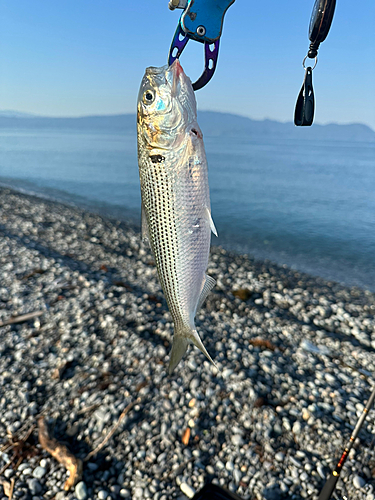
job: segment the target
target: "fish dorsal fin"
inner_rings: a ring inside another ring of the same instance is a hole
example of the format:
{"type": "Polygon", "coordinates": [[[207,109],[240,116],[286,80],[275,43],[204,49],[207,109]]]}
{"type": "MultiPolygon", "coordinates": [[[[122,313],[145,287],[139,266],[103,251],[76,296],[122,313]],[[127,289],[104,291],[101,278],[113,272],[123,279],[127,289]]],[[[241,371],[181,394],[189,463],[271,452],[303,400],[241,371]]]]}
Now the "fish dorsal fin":
{"type": "Polygon", "coordinates": [[[217,237],[218,237],[218,234],[214,223],[212,217],[210,209],[207,206],[206,208],[206,214],[208,218],[211,230],[213,234],[217,237]]]}
{"type": "Polygon", "coordinates": [[[205,282],[201,293],[199,298],[198,303],[196,310],[196,312],[199,311],[207,297],[209,293],[215,285],[216,283],[215,279],[207,275],[205,275],[205,282]]]}
{"type": "Polygon", "coordinates": [[[141,227],[142,241],[146,244],[150,245],[149,236],[149,232],[147,219],[145,210],[143,202],[142,201],[141,208],[141,227]]]}

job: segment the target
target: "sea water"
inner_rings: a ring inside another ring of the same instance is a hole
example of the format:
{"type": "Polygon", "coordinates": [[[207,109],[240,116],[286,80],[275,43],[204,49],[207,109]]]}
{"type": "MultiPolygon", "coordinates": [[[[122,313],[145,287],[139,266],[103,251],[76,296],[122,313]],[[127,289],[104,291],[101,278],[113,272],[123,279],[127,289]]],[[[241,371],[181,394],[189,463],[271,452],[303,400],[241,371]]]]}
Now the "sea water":
{"type": "MultiPolygon", "coordinates": [[[[375,144],[370,142],[316,141],[312,145],[305,141],[278,139],[274,137],[211,137],[205,133],[205,145],[208,158],[212,213],[219,235],[217,240],[213,235],[213,243],[263,259],[267,259],[316,275],[350,285],[355,285],[375,291],[375,144]]],[[[140,220],[140,195],[135,134],[121,134],[115,131],[109,132],[42,129],[1,129],[0,134],[0,183],[32,193],[98,210],[119,218],[140,220]]]]}

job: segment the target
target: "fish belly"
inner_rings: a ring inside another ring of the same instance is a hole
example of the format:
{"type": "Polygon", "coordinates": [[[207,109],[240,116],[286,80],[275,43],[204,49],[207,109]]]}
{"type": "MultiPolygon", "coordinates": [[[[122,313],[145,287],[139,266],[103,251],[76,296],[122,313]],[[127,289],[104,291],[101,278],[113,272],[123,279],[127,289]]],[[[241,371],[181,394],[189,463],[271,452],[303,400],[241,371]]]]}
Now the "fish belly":
{"type": "Polygon", "coordinates": [[[195,155],[173,155],[161,163],[151,164],[141,174],[141,187],[143,207],[145,211],[151,248],[154,256],[160,280],[176,329],[194,327],[194,317],[201,292],[205,282],[205,273],[208,263],[210,243],[209,197],[206,158],[195,155]]]}

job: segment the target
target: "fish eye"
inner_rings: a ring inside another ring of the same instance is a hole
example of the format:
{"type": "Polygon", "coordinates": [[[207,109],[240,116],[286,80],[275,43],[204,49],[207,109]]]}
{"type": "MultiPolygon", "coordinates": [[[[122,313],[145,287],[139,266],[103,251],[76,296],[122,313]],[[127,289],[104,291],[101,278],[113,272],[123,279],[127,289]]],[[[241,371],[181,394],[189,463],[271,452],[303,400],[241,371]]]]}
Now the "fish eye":
{"type": "Polygon", "coordinates": [[[143,98],[143,100],[145,104],[150,104],[154,101],[155,97],[154,93],[150,90],[148,90],[144,93],[143,98]]]}

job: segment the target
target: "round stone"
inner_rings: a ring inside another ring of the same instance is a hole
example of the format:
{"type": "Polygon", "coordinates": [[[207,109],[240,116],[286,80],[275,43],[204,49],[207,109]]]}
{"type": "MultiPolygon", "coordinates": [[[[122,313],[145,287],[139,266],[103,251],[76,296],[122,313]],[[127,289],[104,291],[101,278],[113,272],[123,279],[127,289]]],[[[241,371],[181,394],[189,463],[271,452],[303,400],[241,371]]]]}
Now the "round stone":
{"type": "Polygon", "coordinates": [[[234,468],[233,473],[233,477],[236,484],[238,484],[240,482],[242,475],[240,471],[238,470],[240,469],[234,468]]]}
{"type": "Polygon", "coordinates": [[[75,486],[75,494],[78,500],[86,500],[88,497],[87,488],[85,482],[81,481],[75,486]]]}
{"type": "Polygon", "coordinates": [[[194,391],[199,387],[200,381],[198,378],[194,378],[190,383],[190,388],[193,392],[194,391]]]}
{"type": "Polygon", "coordinates": [[[46,473],[46,468],[39,466],[35,468],[32,475],[34,475],[32,476],[38,479],[41,479],[46,473]]]}
{"type": "Polygon", "coordinates": [[[364,487],[366,483],[366,482],[363,478],[358,475],[355,475],[353,479],[353,485],[358,489],[360,489],[364,487]]]}
{"type": "Polygon", "coordinates": [[[66,496],[66,495],[65,491],[61,491],[57,492],[55,496],[55,500],[64,500],[66,496]]]}
{"type": "Polygon", "coordinates": [[[136,487],[133,492],[134,498],[142,498],[144,493],[142,488],[140,487],[136,487]]]}
{"type": "Polygon", "coordinates": [[[28,487],[32,495],[37,495],[42,491],[42,487],[40,484],[37,479],[33,478],[32,479],[28,479],[27,482],[28,487]]]}
{"type": "Polygon", "coordinates": [[[234,465],[232,461],[227,461],[225,465],[225,468],[229,471],[233,471],[234,467],[234,465]]]}
{"type": "Polygon", "coordinates": [[[326,479],[326,474],[324,469],[320,463],[317,467],[317,471],[319,475],[322,479],[326,479]]]}
{"type": "Polygon", "coordinates": [[[242,437],[238,434],[236,434],[231,437],[232,444],[236,446],[240,446],[243,445],[244,442],[242,437]]]}
{"type": "Polygon", "coordinates": [[[131,492],[127,489],[124,488],[120,490],[120,494],[119,492],[121,498],[131,498],[131,492]]]}
{"type": "Polygon", "coordinates": [[[189,498],[193,498],[195,494],[195,490],[191,486],[184,482],[180,484],[180,487],[181,491],[189,498]]]}

